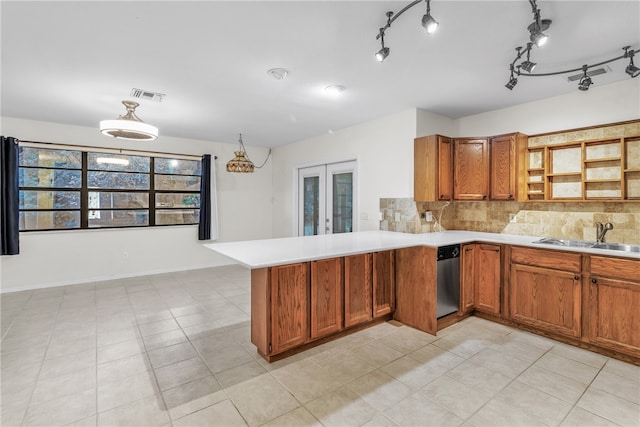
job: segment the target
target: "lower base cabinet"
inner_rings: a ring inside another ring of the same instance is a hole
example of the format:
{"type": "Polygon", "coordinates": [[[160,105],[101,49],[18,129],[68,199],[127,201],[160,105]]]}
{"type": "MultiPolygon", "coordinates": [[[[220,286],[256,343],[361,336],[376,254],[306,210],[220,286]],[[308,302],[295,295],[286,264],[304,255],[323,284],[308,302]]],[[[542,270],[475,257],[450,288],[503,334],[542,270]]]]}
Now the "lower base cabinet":
{"type": "Polygon", "coordinates": [[[511,254],[510,289],[509,294],[511,319],[517,322],[571,337],[581,337],[581,320],[582,316],[581,303],[581,254],[526,248],[512,247],[511,254]]]}
{"type": "Polygon", "coordinates": [[[252,270],[252,313],[251,336],[252,341],[262,355],[275,354],[305,344],[309,339],[309,263],[299,263],[282,266],[252,270]]]}
{"type": "Polygon", "coordinates": [[[384,316],[390,316],[395,308],[395,251],[391,250],[287,265],[255,269],[251,273],[251,340],[260,354],[269,360],[274,356],[311,343],[384,316]]]}
{"type": "Polygon", "coordinates": [[[343,258],[332,258],[323,260],[315,261],[310,262],[311,275],[310,298],[310,313],[311,311],[310,335],[311,339],[315,339],[338,332],[342,329],[343,317],[342,301],[343,285],[343,258]]]}
{"type": "Polygon", "coordinates": [[[591,256],[590,275],[587,279],[588,293],[588,330],[587,337],[592,343],[640,358],[640,282],[638,265],[639,261],[595,256],[591,256]]]}
{"type": "Polygon", "coordinates": [[[429,247],[412,247],[396,250],[396,310],[394,314],[394,319],[420,330],[435,335],[437,331],[436,290],[436,268],[437,248],[429,247]]]}

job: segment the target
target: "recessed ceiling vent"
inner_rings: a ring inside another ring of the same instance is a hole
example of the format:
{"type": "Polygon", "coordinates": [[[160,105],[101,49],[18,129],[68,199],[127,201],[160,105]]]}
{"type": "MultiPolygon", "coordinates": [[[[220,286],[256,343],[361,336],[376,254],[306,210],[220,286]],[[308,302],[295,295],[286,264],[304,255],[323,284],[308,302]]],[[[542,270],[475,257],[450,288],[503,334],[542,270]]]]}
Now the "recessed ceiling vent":
{"type": "Polygon", "coordinates": [[[161,102],[166,95],[167,94],[158,93],[140,89],[133,88],[131,92],[130,96],[134,98],[148,100],[157,102],[161,102]]]}
{"type": "MultiPolygon", "coordinates": [[[[607,73],[612,71],[610,67],[606,66],[602,67],[588,70],[587,73],[588,76],[591,77],[607,73]]],[[[581,73],[569,76],[567,79],[570,82],[572,82],[580,80],[584,75],[585,74],[581,72],[581,73]]]]}

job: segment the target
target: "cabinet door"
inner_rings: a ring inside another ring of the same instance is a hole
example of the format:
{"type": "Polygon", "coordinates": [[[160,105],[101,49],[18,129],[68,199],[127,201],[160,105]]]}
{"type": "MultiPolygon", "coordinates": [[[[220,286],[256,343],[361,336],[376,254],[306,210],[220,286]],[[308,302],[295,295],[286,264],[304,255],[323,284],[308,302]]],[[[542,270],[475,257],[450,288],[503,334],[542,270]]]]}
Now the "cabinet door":
{"type": "Polygon", "coordinates": [[[453,140],[450,138],[442,136],[438,136],[438,200],[451,200],[453,197],[453,140]]]}
{"type": "Polygon", "coordinates": [[[490,200],[514,200],[516,192],[516,160],[515,139],[514,135],[509,135],[492,138],[490,144],[491,153],[490,158],[491,165],[490,170],[490,200]]]}
{"type": "Polygon", "coordinates": [[[609,348],[634,355],[640,358],[640,282],[634,282],[626,280],[618,280],[596,277],[590,277],[589,282],[589,305],[588,309],[589,325],[589,339],[593,342],[609,348]]]}
{"type": "Polygon", "coordinates": [[[429,333],[435,335],[437,331],[436,289],[436,261],[437,249],[426,247],[414,247],[396,250],[396,309],[394,315],[395,319],[405,324],[429,333]]]}
{"type": "Polygon", "coordinates": [[[459,200],[486,200],[488,196],[489,188],[488,184],[489,180],[489,156],[487,139],[454,139],[454,199],[459,200]]]}
{"type": "Polygon", "coordinates": [[[307,342],[309,337],[309,327],[308,323],[309,311],[309,296],[308,263],[300,263],[284,266],[272,267],[270,273],[270,286],[271,302],[270,306],[271,318],[271,347],[269,353],[274,354],[307,342]]]}
{"type": "Polygon", "coordinates": [[[342,268],[342,258],[332,258],[332,259],[313,261],[311,263],[311,296],[310,300],[311,314],[311,338],[314,339],[336,332],[342,329],[342,290],[343,286],[342,279],[343,275],[342,268]]]}
{"type": "Polygon", "coordinates": [[[373,317],[379,317],[393,312],[395,308],[395,251],[373,252],[373,317]]]}
{"type": "Polygon", "coordinates": [[[496,314],[500,313],[501,281],[501,247],[498,245],[482,244],[477,244],[475,252],[475,272],[476,276],[475,291],[475,309],[496,314]]]}
{"type": "Polygon", "coordinates": [[[461,313],[467,313],[473,310],[474,305],[476,274],[476,264],[475,260],[476,248],[477,244],[467,244],[462,246],[461,257],[460,292],[460,307],[459,309],[461,313]]]}
{"type": "Polygon", "coordinates": [[[581,294],[580,275],[576,273],[518,264],[512,264],[510,279],[510,310],[512,319],[521,323],[541,328],[553,332],[573,337],[581,337],[581,294]]]}
{"type": "Polygon", "coordinates": [[[453,186],[452,139],[450,138],[438,135],[425,136],[414,140],[414,200],[421,201],[451,200],[453,191],[453,186]]]}
{"type": "Polygon", "coordinates": [[[344,300],[345,304],[344,317],[345,327],[349,327],[372,319],[372,263],[371,265],[372,254],[362,254],[358,255],[348,256],[344,258],[344,300]]]}

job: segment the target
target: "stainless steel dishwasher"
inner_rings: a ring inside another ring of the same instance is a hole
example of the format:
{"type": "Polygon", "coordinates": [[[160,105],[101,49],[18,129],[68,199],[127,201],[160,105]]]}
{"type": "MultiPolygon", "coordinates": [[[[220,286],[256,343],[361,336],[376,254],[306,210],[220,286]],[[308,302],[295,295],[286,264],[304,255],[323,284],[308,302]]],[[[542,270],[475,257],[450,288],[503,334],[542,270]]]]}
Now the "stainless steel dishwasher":
{"type": "Polygon", "coordinates": [[[459,268],[460,252],[460,245],[450,245],[437,248],[437,319],[458,311],[460,296],[460,288],[459,284],[460,272],[459,268]]]}

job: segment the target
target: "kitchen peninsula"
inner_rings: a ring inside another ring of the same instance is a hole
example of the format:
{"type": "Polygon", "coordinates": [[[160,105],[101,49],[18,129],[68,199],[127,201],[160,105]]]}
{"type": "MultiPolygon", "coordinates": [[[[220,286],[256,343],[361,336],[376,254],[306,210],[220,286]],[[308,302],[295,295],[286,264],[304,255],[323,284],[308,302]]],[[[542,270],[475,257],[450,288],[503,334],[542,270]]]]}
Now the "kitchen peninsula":
{"type": "Polygon", "coordinates": [[[392,318],[432,334],[444,326],[436,317],[436,255],[438,247],[461,244],[463,249],[461,256],[460,310],[449,317],[448,325],[472,313],[496,321],[512,325],[625,360],[640,364],[640,327],[636,312],[640,304],[640,283],[636,277],[640,264],[640,253],[536,243],[539,237],[460,231],[414,234],[380,231],[368,231],[341,234],[205,244],[208,248],[237,261],[252,270],[251,338],[259,353],[271,362],[374,323],[392,318]],[[497,275],[491,276],[493,292],[485,292],[486,281],[476,276],[489,268],[484,258],[478,269],[470,257],[476,244],[495,250],[497,275]],[[610,308],[613,301],[627,301],[614,310],[610,308]],[[495,299],[495,304],[477,303],[487,297],[495,299]]]}

